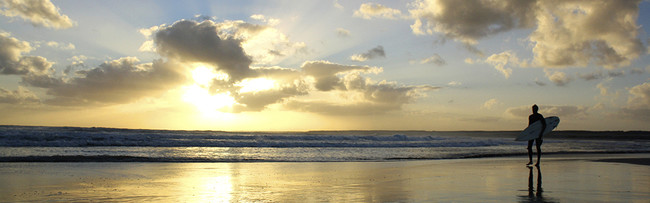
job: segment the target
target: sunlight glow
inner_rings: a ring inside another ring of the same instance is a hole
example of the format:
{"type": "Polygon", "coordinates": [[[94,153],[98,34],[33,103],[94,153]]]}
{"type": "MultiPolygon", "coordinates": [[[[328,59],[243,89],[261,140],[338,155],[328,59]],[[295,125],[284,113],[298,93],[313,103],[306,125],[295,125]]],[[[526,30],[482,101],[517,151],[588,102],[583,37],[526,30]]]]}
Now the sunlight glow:
{"type": "Polygon", "coordinates": [[[264,78],[256,78],[252,79],[246,79],[234,85],[241,87],[240,92],[239,90],[240,93],[253,92],[257,92],[271,89],[275,87],[276,86],[275,81],[270,79],[264,78]]]}
{"type": "Polygon", "coordinates": [[[182,97],[184,101],[190,103],[194,105],[203,113],[209,113],[217,111],[223,108],[230,107],[237,102],[227,93],[223,93],[212,95],[209,92],[209,90],[198,85],[194,85],[186,87],[185,93],[182,97]]]}
{"type": "Polygon", "coordinates": [[[198,66],[193,70],[191,71],[191,75],[194,81],[194,84],[189,86],[184,87],[184,93],[182,96],[182,100],[193,105],[204,115],[214,115],[222,113],[218,111],[230,107],[236,103],[235,99],[228,93],[211,94],[209,91],[209,87],[213,80],[228,80],[228,75],[224,73],[218,73],[214,71],[214,69],[204,66],[198,66]]]}
{"type": "Polygon", "coordinates": [[[211,82],[215,79],[220,80],[228,80],[229,76],[227,74],[223,73],[218,73],[214,71],[215,70],[205,66],[198,66],[198,67],[191,71],[191,73],[192,77],[196,84],[204,86],[209,86],[211,82]]]}

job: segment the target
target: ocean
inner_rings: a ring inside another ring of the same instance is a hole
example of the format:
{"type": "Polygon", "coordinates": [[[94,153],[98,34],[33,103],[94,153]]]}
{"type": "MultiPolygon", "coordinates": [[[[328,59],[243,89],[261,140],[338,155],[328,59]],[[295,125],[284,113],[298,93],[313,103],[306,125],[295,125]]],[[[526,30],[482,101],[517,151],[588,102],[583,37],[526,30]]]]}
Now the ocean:
{"type": "MultiPolygon", "coordinates": [[[[236,132],[127,129],[107,128],[55,127],[21,126],[0,126],[0,162],[336,162],[453,159],[525,155],[527,142],[513,141],[519,131],[326,131],[294,132],[236,132]]],[[[545,154],[594,153],[650,153],[650,132],[626,132],[620,131],[600,132],[578,131],[556,131],[545,137],[542,149],[545,154]]]]}

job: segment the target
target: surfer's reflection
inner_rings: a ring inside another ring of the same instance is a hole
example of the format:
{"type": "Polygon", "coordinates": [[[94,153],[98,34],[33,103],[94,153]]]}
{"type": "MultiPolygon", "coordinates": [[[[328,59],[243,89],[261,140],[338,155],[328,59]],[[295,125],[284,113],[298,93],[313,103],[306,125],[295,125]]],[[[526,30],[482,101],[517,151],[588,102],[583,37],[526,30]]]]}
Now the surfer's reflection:
{"type": "Polygon", "coordinates": [[[541,167],[538,165],[534,167],[537,168],[537,189],[535,192],[534,181],[533,168],[532,166],[528,166],[529,171],[528,182],[528,196],[519,196],[521,197],[521,201],[519,202],[554,202],[556,201],[551,198],[547,198],[543,196],[542,179],[541,167]]]}

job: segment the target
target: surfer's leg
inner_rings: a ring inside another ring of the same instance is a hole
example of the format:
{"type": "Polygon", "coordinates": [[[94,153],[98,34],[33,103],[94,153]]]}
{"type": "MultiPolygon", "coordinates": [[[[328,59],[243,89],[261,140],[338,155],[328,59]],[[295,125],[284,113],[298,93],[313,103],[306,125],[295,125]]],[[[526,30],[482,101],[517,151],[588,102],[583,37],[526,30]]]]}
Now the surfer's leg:
{"type": "Polygon", "coordinates": [[[532,164],[532,145],[534,140],[529,140],[528,143],[527,152],[528,150],[529,161],[528,165],[532,164]]]}
{"type": "Polygon", "coordinates": [[[536,166],[539,166],[542,152],[541,150],[541,146],[543,141],[542,139],[536,139],[535,141],[537,152],[537,161],[536,166]]]}

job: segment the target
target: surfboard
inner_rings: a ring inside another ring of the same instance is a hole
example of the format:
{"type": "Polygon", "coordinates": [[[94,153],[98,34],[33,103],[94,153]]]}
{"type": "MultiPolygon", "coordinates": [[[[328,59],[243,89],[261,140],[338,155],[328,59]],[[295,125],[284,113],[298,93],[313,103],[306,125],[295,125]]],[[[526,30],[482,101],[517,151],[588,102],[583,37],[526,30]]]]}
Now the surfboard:
{"type": "MultiPolygon", "coordinates": [[[[542,129],[542,125],[541,121],[538,120],[530,125],[519,134],[515,140],[518,141],[526,141],[538,138],[539,134],[542,129]]],[[[559,117],[553,116],[549,117],[546,117],[545,120],[547,125],[544,131],[543,135],[547,135],[548,134],[554,129],[557,127],[560,121],[559,117]]]]}

